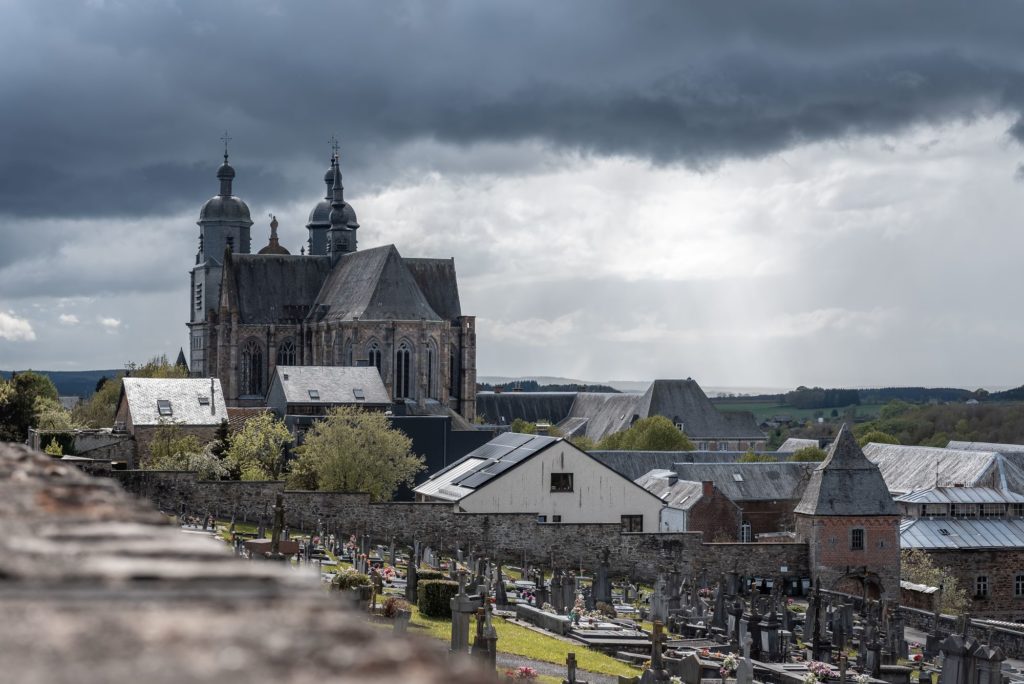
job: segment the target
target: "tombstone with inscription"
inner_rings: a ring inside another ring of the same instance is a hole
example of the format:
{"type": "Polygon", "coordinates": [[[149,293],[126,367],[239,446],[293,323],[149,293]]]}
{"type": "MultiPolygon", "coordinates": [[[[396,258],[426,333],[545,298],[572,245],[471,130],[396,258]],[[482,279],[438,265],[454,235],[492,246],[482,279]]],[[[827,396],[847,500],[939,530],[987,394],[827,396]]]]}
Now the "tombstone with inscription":
{"type": "Polygon", "coordinates": [[[560,615],[565,613],[567,607],[564,600],[564,594],[562,590],[563,580],[560,571],[553,571],[550,586],[550,602],[556,612],[560,615]]]}
{"type": "Polygon", "coordinates": [[[653,592],[650,598],[649,614],[648,619],[653,622],[656,621],[663,623],[667,620],[668,616],[667,599],[665,595],[666,581],[664,575],[659,573],[653,587],[653,592]]]}
{"type": "Polygon", "coordinates": [[[466,654],[468,651],[470,631],[470,618],[480,606],[480,601],[469,596],[466,592],[466,574],[463,570],[458,573],[459,593],[450,600],[450,604],[452,615],[450,653],[466,654]]]}
{"type": "Polygon", "coordinates": [[[745,636],[743,643],[743,656],[738,662],[735,675],[735,684],[753,684],[753,666],[751,660],[751,649],[752,641],[750,636],[745,636]]]}

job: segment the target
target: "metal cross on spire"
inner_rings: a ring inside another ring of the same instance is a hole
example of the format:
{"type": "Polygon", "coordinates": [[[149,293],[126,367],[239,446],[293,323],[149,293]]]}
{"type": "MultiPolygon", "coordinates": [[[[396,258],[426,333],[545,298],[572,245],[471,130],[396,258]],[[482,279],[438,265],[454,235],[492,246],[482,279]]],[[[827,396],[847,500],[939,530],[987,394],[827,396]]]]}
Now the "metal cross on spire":
{"type": "Polygon", "coordinates": [[[224,144],[224,158],[226,162],[228,158],[228,144],[232,139],[228,134],[228,130],[225,130],[224,135],[220,138],[224,144]]]}

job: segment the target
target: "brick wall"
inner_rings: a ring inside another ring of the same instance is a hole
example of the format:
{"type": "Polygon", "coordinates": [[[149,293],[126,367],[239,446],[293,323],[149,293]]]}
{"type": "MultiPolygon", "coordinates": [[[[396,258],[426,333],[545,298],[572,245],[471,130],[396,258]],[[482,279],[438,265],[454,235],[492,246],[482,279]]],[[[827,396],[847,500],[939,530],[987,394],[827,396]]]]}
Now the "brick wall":
{"type": "Polygon", "coordinates": [[[533,514],[484,514],[458,513],[451,504],[392,502],[373,504],[365,494],[285,491],[283,482],[198,482],[193,473],[148,471],[114,471],[110,473],[129,491],[149,499],[167,513],[192,512],[251,522],[270,521],[276,493],[284,493],[287,523],[294,527],[312,528],[318,523],[345,534],[368,534],[381,544],[394,540],[409,545],[415,540],[449,552],[456,547],[500,557],[507,562],[555,563],[563,567],[594,567],[604,547],[609,549],[613,573],[651,581],[659,571],[672,567],[690,576],[705,571],[710,578],[732,570],[744,575],[808,577],[807,544],[798,543],[745,544],[705,543],[701,532],[671,533],[623,533],[618,524],[539,524],[533,514]]]}
{"type": "Polygon", "coordinates": [[[1024,595],[1017,595],[1015,581],[1018,575],[1024,579],[1024,549],[995,549],[985,550],[927,551],[937,566],[949,569],[972,600],[970,611],[972,616],[994,618],[1007,621],[1013,621],[1024,618],[1024,595]],[[987,577],[988,595],[983,597],[976,594],[978,576],[987,577]]]}
{"type": "Polygon", "coordinates": [[[833,517],[796,515],[797,539],[808,542],[812,574],[820,579],[823,588],[859,594],[861,590],[859,584],[842,579],[852,571],[856,572],[858,568],[877,578],[881,597],[898,599],[900,594],[900,557],[899,516],[837,516],[833,517]],[[864,530],[863,549],[851,549],[852,532],[856,529],[864,530]]]}
{"type": "Polygon", "coordinates": [[[783,531],[793,531],[793,511],[799,500],[775,500],[773,501],[747,501],[740,504],[743,511],[743,519],[751,524],[751,530],[753,535],[783,531]]]}
{"type": "Polygon", "coordinates": [[[716,487],[709,483],[705,483],[704,493],[695,505],[690,508],[687,519],[687,529],[691,531],[698,531],[704,533],[704,538],[710,541],[739,541],[738,537],[740,525],[740,509],[716,487]]]}

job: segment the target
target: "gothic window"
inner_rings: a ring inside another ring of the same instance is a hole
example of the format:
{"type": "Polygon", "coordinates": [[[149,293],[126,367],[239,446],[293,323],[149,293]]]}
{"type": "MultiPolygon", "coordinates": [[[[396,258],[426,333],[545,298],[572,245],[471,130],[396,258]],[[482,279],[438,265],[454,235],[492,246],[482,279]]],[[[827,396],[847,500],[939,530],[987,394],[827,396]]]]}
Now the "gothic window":
{"type": "Polygon", "coordinates": [[[375,366],[379,372],[382,366],[382,357],[380,348],[377,342],[372,342],[369,347],[367,354],[369,366],[375,366]]]}
{"type": "Polygon", "coordinates": [[[245,344],[241,353],[240,386],[242,395],[263,395],[263,353],[260,344],[254,339],[250,339],[245,344]]]}
{"type": "Polygon", "coordinates": [[[351,342],[347,342],[344,347],[343,357],[342,361],[342,365],[347,366],[354,366],[354,354],[353,347],[351,342]]]}
{"type": "Polygon", "coordinates": [[[409,398],[411,394],[411,354],[410,349],[407,343],[403,341],[400,345],[396,353],[395,374],[395,387],[394,394],[396,399],[401,398],[409,398]]]}
{"type": "Polygon", "coordinates": [[[427,346],[426,355],[426,363],[427,381],[426,390],[428,398],[436,398],[438,393],[435,387],[435,362],[436,357],[435,350],[433,343],[429,342],[427,346]]]}
{"type": "Polygon", "coordinates": [[[288,337],[279,347],[277,355],[277,365],[282,366],[294,366],[296,361],[295,345],[292,339],[288,337]]]}
{"type": "Polygon", "coordinates": [[[450,348],[449,361],[449,393],[451,397],[459,397],[459,373],[457,361],[458,361],[458,355],[456,347],[454,345],[450,348]]]}

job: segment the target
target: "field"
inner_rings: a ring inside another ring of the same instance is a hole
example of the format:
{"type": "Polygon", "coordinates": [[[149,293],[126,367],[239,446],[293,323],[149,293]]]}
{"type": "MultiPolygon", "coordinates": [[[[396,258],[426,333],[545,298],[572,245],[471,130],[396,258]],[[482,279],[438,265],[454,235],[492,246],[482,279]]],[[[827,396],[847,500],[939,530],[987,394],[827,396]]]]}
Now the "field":
{"type": "MultiPolygon", "coordinates": [[[[759,423],[779,415],[787,415],[794,419],[809,420],[819,415],[829,417],[833,409],[800,409],[773,401],[741,400],[711,400],[720,411],[729,412],[750,411],[759,423]]],[[[855,410],[854,419],[869,420],[877,418],[883,404],[864,404],[857,406],[842,407],[835,409],[840,417],[850,410],[855,410]]]]}

